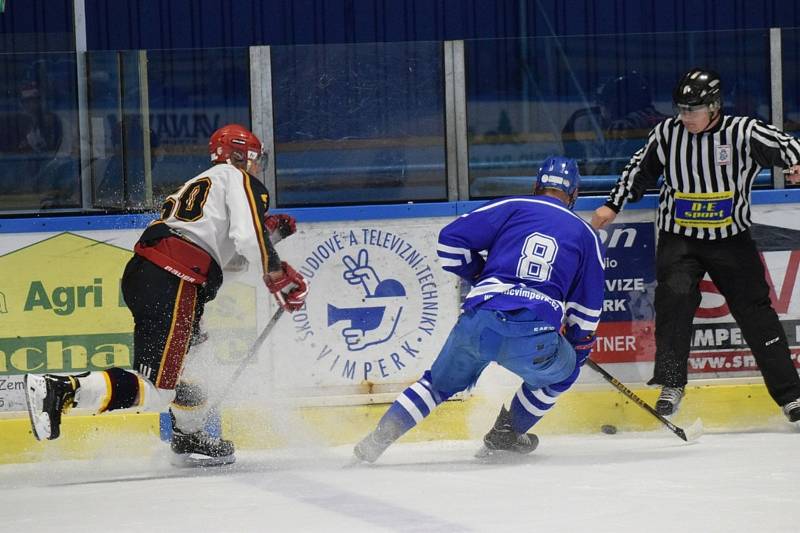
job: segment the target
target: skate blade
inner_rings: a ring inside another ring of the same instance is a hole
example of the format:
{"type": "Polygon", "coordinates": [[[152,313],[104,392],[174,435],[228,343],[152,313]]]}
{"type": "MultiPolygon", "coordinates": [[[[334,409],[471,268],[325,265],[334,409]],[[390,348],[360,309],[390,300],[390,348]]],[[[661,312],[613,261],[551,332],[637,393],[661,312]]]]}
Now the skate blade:
{"type": "Polygon", "coordinates": [[[370,463],[359,458],[354,455],[349,458],[349,459],[341,468],[348,469],[359,468],[372,465],[370,463]]]}
{"type": "Polygon", "coordinates": [[[532,459],[532,453],[524,454],[509,450],[496,450],[487,448],[484,444],[473,456],[480,462],[488,464],[509,464],[524,463],[532,459]]]}
{"type": "Polygon", "coordinates": [[[212,457],[195,454],[172,454],[170,461],[173,467],[182,468],[195,468],[218,467],[233,464],[235,461],[235,455],[219,457],[212,457]]]}
{"type": "Polygon", "coordinates": [[[46,383],[44,378],[34,375],[26,374],[23,379],[26,403],[33,435],[39,441],[49,439],[51,434],[51,426],[49,414],[43,411],[44,396],[40,393],[44,390],[46,394],[46,383]],[[38,390],[39,394],[36,394],[38,390]]]}

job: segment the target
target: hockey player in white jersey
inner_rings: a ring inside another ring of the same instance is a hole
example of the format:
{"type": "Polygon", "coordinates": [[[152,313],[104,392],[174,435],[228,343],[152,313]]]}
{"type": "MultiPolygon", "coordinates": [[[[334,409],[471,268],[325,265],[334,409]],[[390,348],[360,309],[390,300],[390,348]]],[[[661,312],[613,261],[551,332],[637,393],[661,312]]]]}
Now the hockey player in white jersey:
{"type": "Polygon", "coordinates": [[[132,369],[112,368],[107,370],[68,376],[29,374],[25,376],[25,391],[34,435],[38,440],[59,438],[62,412],[73,406],[99,413],[126,408],[158,412],[169,408],[173,424],[172,450],[178,454],[198,454],[209,463],[222,464],[234,461],[234,447],[231,442],[208,434],[203,430],[208,415],[206,395],[202,385],[182,379],[184,361],[192,346],[201,342],[199,323],[206,303],[214,298],[223,280],[223,266],[230,264],[247,262],[261,274],[269,290],[285,310],[294,311],[302,307],[308,289],[303,277],[279,258],[270,238],[270,229],[283,238],[295,231],[294,219],[285,215],[267,216],[269,193],[255,176],[260,172],[264,154],[262,144],[256,136],[242,126],[233,124],[222,127],[211,136],[208,147],[213,167],[188,181],[164,202],[161,217],[146,228],[136,245],[122,277],[122,294],[134,318],[134,359],[132,369]]]}
{"type": "Polygon", "coordinates": [[[452,222],[439,232],[438,255],[443,268],[472,284],[463,306],[463,312],[429,371],[400,395],[370,434],[357,444],[353,452],[358,461],[374,462],[386,448],[452,395],[473,386],[488,363],[495,362],[524,379],[508,410],[503,406],[492,429],[484,436],[484,445],[477,457],[507,454],[528,454],[536,448],[539,439],[528,431],[550,410],[560,395],[574,383],[592,348],[603,302],[603,250],[594,229],[572,212],[580,180],[576,161],[562,157],[550,157],[540,168],[532,197],[515,197],[496,200],[452,222]]]}

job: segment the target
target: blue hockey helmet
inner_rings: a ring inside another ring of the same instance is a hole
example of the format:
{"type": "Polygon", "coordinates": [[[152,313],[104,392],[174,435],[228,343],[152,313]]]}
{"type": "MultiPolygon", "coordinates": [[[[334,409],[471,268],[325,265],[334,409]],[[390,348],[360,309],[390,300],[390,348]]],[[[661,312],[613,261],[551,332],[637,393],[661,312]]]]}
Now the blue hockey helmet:
{"type": "Polygon", "coordinates": [[[571,210],[578,195],[578,190],[580,183],[580,176],[578,166],[575,160],[561,156],[551,156],[543,163],[538,172],[537,179],[534,189],[535,193],[545,189],[552,189],[560,191],[568,195],[570,199],[568,206],[571,210]]]}

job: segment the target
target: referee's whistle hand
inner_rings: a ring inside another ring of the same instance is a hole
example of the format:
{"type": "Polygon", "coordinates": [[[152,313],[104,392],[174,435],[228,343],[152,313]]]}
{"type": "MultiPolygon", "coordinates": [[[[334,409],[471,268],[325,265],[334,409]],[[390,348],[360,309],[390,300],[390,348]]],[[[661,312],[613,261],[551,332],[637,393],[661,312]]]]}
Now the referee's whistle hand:
{"type": "Polygon", "coordinates": [[[595,211],[591,220],[591,225],[596,229],[602,229],[613,222],[617,215],[612,209],[606,206],[600,206],[595,211]]]}
{"type": "Polygon", "coordinates": [[[800,183],[800,165],[795,165],[786,169],[786,180],[793,184],[800,183]]]}

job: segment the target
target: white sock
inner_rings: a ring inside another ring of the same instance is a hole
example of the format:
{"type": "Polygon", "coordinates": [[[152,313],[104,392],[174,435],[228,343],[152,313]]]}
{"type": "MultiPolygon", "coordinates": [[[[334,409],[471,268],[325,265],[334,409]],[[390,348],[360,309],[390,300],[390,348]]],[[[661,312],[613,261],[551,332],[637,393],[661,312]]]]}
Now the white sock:
{"type": "Polygon", "coordinates": [[[77,378],[80,385],[75,394],[75,407],[89,410],[95,413],[100,413],[105,411],[111,399],[111,383],[108,374],[104,371],[90,372],[88,376],[77,378]]]}

